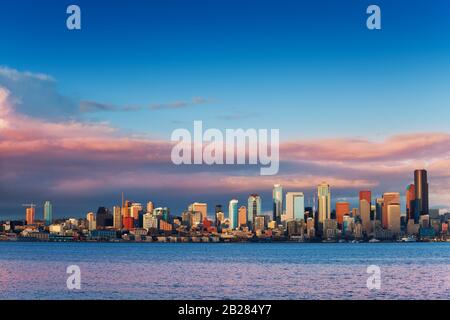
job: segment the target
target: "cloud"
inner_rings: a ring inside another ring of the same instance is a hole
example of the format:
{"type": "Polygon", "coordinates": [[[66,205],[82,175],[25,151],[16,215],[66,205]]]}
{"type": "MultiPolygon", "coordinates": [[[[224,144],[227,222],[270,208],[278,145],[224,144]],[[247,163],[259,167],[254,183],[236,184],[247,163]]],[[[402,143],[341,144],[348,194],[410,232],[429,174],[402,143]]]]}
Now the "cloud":
{"type": "Polygon", "coordinates": [[[15,107],[17,112],[39,118],[54,119],[60,119],[77,116],[79,112],[76,101],[58,93],[57,89],[56,82],[51,76],[41,73],[23,72],[4,66],[0,67],[0,86],[14,94],[15,107]]]}
{"type": "Polygon", "coordinates": [[[125,106],[103,103],[94,101],[86,100],[80,102],[79,110],[84,113],[103,112],[117,112],[115,111],[124,112],[139,111],[148,109],[151,110],[163,110],[180,109],[192,106],[205,104],[211,101],[207,99],[202,97],[195,97],[188,101],[177,101],[169,103],[158,103],[152,104],[148,107],[141,106],[137,105],[131,106],[125,106]]]}
{"type": "Polygon", "coordinates": [[[208,103],[212,102],[211,101],[205,98],[201,97],[195,97],[188,101],[176,101],[171,103],[161,104],[153,104],[148,107],[152,110],[182,109],[191,106],[202,105],[208,103]]]}
{"type": "MultiPolygon", "coordinates": [[[[96,206],[122,191],[144,195],[147,199],[156,198],[168,200],[164,205],[177,207],[182,199],[193,201],[202,199],[214,201],[224,195],[240,195],[244,197],[253,192],[265,193],[264,205],[266,210],[270,205],[270,191],[274,183],[281,183],[286,190],[313,191],[319,182],[326,181],[332,186],[333,196],[352,198],[360,188],[368,188],[379,194],[388,191],[404,192],[406,185],[412,181],[414,168],[428,168],[432,204],[450,206],[450,135],[442,132],[426,132],[391,136],[381,141],[360,138],[320,139],[299,140],[282,142],[280,148],[280,175],[271,177],[258,176],[259,168],[255,166],[176,166],[171,163],[170,156],[172,143],[143,136],[126,134],[106,123],[85,121],[69,117],[43,117],[30,112],[38,109],[45,101],[37,99],[36,105],[32,97],[41,89],[45,92],[52,92],[52,99],[46,99],[50,103],[59,103],[53,98],[61,96],[56,92],[54,80],[49,76],[3,68],[0,72],[0,83],[7,82],[8,86],[0,84],[0,214],[6,214],[3,210],[15,208],[24,201],[53,200],[71,208],[70,214],[79,213],[87,206],[96,206]],[[24,84],[28,89],[18,89],[18,83],[24,84]],[[29,100],[27,106],[24,111],[24,97],[29,100]]],[[[86,112],[101,111],[125,111],[124,107],[85,101],[76,107],[84,106],[86,112]]],[[[207,103],[204,98],[194,98],[189,101],[170,104],[159,109],[182,108],[192,105],[207,103]]],[[[61,114],[72,114],[70,107],[61,114]]],[[[53,109],[42,106],[46,110],[53,109]]]]}

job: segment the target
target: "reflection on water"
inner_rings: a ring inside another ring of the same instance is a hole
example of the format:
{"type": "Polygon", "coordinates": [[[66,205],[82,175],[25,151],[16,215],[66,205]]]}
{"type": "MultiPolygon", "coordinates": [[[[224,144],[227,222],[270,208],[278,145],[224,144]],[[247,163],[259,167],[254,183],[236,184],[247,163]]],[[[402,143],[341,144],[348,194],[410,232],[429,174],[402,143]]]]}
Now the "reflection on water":
{"type": "Polygon", "coordinates": [[[334,244],[201,244],[50,243],[0,243],[0,299],[7,299],[450,299],[450,243],[334,244]],[[66,268],[70,265],[78,265],[81,269],[82,286],[80,291],[69,291],[66,286],[66,268]],[[372,263],[381,267],[381,290],[373,291],[367,290],[366,281],[370,275],[365,272],[372,263]]]}

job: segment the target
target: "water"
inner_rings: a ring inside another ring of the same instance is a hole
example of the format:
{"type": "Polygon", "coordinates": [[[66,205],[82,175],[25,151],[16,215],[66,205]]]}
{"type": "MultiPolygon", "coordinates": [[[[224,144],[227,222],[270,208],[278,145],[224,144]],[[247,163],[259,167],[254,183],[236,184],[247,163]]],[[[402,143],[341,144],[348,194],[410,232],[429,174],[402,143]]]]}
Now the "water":
{"type": "Polygon", "coordinates": [[[239,244],[101,243],[24,243],[2,242],[0,246],[0,299],[311,299],[450,299],[450,243],[417,243],[343,244],[305,244],[283,243],[264,244],[248,243],[239,244]],[[68,290],[66,284],[67,277],[66,268],[70,265],[77,265],[81,268],[82,290],[68,290]],[[369,265],[378,265],[381,269],[381,289],[372,291],[367,289],[366,282],[370,275],[366,272],[369,265]]]}

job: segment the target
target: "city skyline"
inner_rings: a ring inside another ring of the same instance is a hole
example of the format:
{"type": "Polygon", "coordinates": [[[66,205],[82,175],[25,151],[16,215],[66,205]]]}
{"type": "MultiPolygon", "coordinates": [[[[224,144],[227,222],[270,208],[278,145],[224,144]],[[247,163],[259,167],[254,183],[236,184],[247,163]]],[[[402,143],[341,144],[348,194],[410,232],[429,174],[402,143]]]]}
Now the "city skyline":
{"type": "Polygon", "coordinates": [[[34,4],[29,0],[6,3],[0,14],[0,35],[7,40],[8,50],[0,50],[0,219],[22,215],[21,203],[52,201],[56,215],[80,216],[100,203],[109,208],[116,204],[122,192],[139,201],[150,198],[180,211],[195,198],[213,205],[243,194],[259,193],[262,198],[262,211],[271,212],[271,186],[277,182],[287,190],[303,190],[307,202],[320,182],[326,181],[333,186],[334,201],[348,201],[356,205],[359,191],[369,189],[377,196],[387,191],[401,191],[402,210],[405,205],[404,184],[413,183],[409,173],[417,167],[429,170],[430,200],[434,207],[450,208],[450,132],[448,128],[450,71],[448,62],[450,21],[446,17],[450,4],[444,0],[428,7],[427,2],[381,1],[383,29],[375,32],[366,29],[366,5],[355,0],[341,4],[328,0],[311,3],[287,0],[275,6],[269,1],[258,1],[258,10],[248,3],[237,1],[218,1],[214,6],[202,0],[187,5],[178,0],[171,3],[108,4],[107,8],[91,1],[79,1],[83,16],[83,28],[76,33],[65,29],[66,6],[43,0],[38,15],[25,9],[34,4]],[[202,120],[206,128],[253,128],[280,129],[280,171],[276,177],[261,177],[257,166],[175,166],[170,160],[170,132],[179,127],[191,129],[194,120],[202,120]],[[30,29],[36,30],[38,37],[29,33],[30,29]]]}

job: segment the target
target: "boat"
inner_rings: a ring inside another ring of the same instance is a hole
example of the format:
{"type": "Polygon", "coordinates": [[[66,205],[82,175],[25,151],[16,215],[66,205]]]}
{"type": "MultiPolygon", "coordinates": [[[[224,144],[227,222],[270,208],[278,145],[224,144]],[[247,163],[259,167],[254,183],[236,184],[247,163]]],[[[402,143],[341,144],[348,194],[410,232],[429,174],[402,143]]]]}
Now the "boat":
{"type": "Polygon", "coordinates": [[[372,243],[377,243],[381,241],[379,240],[374,238],[372,239],[371,239],[367,242],[372,243]]]}
{"type": "Polygon", "coordinates": [[[416,238],[413,236],[409,236],[407,237],[403,237],[401,240],[401,242],[417,242],[416,238]]]}

